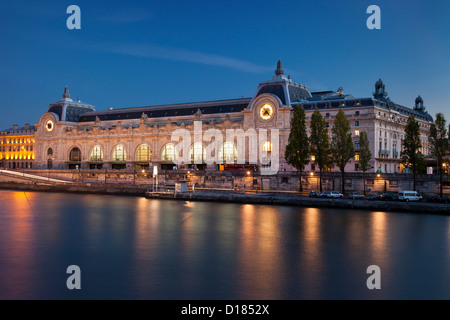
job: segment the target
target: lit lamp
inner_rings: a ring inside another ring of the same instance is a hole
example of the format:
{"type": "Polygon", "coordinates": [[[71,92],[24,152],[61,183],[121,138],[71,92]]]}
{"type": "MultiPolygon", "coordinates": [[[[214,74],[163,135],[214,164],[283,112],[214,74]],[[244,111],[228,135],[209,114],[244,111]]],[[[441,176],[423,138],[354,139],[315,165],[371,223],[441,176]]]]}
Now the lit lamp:
{"type": "Polygon", "coordinates": [[[310,172],[310,176],[314,176],[314,172],[310,172]]]}

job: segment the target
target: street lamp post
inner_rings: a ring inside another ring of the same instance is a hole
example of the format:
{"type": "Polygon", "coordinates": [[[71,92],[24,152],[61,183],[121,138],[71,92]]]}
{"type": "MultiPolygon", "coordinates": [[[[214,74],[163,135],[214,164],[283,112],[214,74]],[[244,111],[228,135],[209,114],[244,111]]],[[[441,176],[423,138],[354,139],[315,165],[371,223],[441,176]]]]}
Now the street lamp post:
{"type": "Polygon", "coordinates": [[[377,179],[379,180],[381,176],[381,174],[379,173],[377,173],[377,179]]]}
{"type": "MultiPolygon", "coordinates": [[[[318,178],[316,178],[316,189],[318,189],[318,178]]],[[[312,170],[310,173],[311,178],[312,177],[314,177],[314,173],[312,170]]]]}
{"type": "Polygon", "coordinates": [[[154,181],[153,187],[154,193],[155,191],[157,192],[158,186],[158,167],[155,165],[153,168],[153,179],[155,179],[156,183],[156,190],[155,189],[155,183],[154,181]]]}

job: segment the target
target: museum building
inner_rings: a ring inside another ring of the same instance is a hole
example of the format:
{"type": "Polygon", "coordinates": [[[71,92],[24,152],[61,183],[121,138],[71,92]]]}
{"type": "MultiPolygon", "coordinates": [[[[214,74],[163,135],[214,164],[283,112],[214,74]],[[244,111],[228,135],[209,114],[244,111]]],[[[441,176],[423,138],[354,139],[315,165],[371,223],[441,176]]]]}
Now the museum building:
{"type": "MultiPolygon", "coordinates": [[[[428,138],[432,117],[426,112],[423,100],[420,96],[415,99],[414,107],[410,108],[396,104],[389,99],[383,80],[376,81],[373,96],[357,98],[345,93],[341,87],[336,91],[311,92],[307,86],[295,82],[285,76],[281,61],[278,62],[274,77],[270,80],[260,83],[252,98],[248,98],[117,109],[98,111],[91,105],[71,100],[67,86],[61,100],[51,104],[36,126],[35,168],[74,169],[110,169],[114,170],[147,169],[157,165],[160,169],[181,168],[174,163],[180,155],[176,153],[175,142],[171,141],[172,131],[182,128],[192,132],[192,141],[194,141],[194,122],[201,122],[203,132],[209,129],[218,129],[225,138],[214,157],[220,160],[213,164],[206,164],[206,146],[204,142],[193,142],[189,151],[191,162],[180,166],[186,168],[194,166],[198,169],[221,170],[240,168],[238,161],[238,149],[235,141],[225,141],[226,129],[258,130],[265,129],[269,132],[267,140],[257,142],[260,149],[273,159],[272,150],[278,149],[279,171],[294,171],[283,158],[290,131],[290,121],[294,107],[301,105],[306,111],[307,127],[314,110],[318,109],[326,120],[327,126],[331,129],[338,110],[343,109],[350,122],[356,153],[355,158],[347,164],[346,171],[350,172],[359,171],[359,136],[362,131],[367,132],[373,158],[371,162],[372,172],[398,173],[402,171],[400,156],[406,122],[412,114],[419,123],[422,143],[421,152],[428,156],[428,138]],[[270,129],[279,129],[278,142],[271,142],[270,129]],[[273,143],[279,143],[274,149],[273,143]]],[[[250,165],[251,151],[246,144],[244,162],[250,165]]],[[[318,170],[313,157],[305,170],[312,171],[318,170]]],[[[260,168],[268,164],[266,159],[259,159],[254,166],[260,168]]],[[[329,169],[338,172],[337,168],[329,169]]]]}

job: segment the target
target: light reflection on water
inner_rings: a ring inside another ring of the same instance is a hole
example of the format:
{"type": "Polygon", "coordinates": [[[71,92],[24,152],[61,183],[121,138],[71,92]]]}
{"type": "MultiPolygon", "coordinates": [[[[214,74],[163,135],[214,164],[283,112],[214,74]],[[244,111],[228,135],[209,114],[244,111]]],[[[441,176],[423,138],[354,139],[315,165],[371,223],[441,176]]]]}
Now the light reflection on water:
{"type": "Polygon", "coordinates": [[[448,217],[429,215],[273,206],[221,203],[148,200],[144,198],[0,191],[0,299],[21,299],[283,299],[449,299],[450,226],[448,217]],[[70,291],[65,288],[66,268],[73,263],[79,265],[82,271],[82,291],[70,291]],[[373,264],[380,266],[382,273],[382,289],[377,291],[368,290],[366,268],[373,264]]]}

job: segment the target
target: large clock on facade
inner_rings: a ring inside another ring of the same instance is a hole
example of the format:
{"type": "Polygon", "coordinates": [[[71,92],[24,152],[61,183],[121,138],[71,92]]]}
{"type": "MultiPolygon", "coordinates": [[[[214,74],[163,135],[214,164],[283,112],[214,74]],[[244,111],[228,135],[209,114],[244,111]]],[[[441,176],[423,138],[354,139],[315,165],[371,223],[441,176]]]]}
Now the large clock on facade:
{"type": "Polygon", "coordinates": [[[54,124],[52,120],[48,120],[46,123],[46,129],[49,133],[50,132],[53,130],[54,126],[54,124]]]}
{"type": "Polygon", "coordinates": [[[272,105],[271,105],[267,103],[260,107],[259,114],[260,118],[264,120],[268,120],[272,118],[274,111],[272,105]]]}

